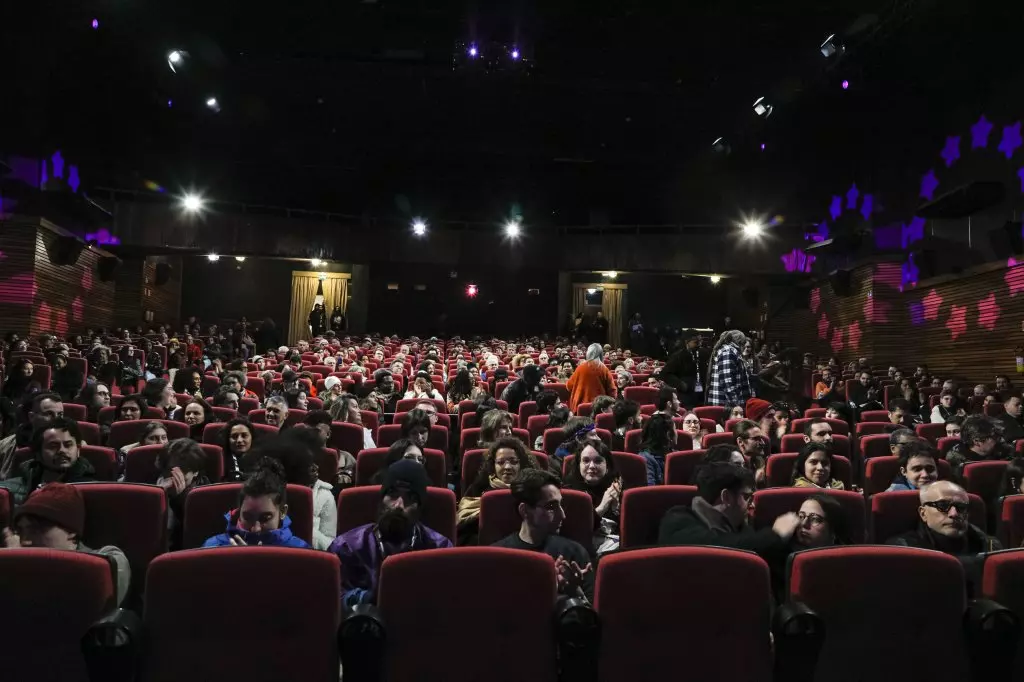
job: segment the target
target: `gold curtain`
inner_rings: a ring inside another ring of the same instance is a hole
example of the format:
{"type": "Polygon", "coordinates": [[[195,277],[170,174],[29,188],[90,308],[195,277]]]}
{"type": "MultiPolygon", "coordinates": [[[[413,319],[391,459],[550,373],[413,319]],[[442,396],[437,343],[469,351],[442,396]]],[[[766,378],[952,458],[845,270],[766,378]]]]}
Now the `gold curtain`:
{"type": "Polygon", "coordinates": [[[347,293],[348,279],[328,275],[328,279],[323,282],[324,286],[324,305],[327,316],[330,316],[335,306],[339,306],[344,314],[347,309],[347,293]]]}
{"type": "Polygon", "coordinates": [[[319,280],[316,275],[310,276],[298,273],[293,273],[292,282],[292,297],[289,324],[288,343],[292,347],[301,339],[309,339],[310,333],[308,322],[309,313],[312,311],[318,288],[319,280]]]}
{"type": "Polygon", "coordinates": [[[622,308],[623,288],[612,288],[607,286],[603,288],[602,303],[602,312],[608,323],[608,342],[612,348],[622,348],[622,333],[623,329],[622,308]]]}
{"type": "Polygon", "coordinates": [[[592,285],[587,285],[575,284],[573,291],[573,303],[572,316],[574,321],[581,311],[585,311],[586,303],[585,297],[587,288],[593,288],[592,285]]]}

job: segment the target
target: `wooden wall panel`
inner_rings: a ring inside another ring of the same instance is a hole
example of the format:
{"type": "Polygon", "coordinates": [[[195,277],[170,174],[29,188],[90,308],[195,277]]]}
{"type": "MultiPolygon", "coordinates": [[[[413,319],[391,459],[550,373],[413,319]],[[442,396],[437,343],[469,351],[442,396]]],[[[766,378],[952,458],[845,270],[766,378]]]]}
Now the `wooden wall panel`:
{"type": "Polygon", "coordinates": [[[142,308],[152,313],[152,326],[163,324],[169,324],[176,330],[181,318],[182,262],[180,258],[171,258],[167,261],[171,266],[171,276],[167,283],[161,286],[155,286],[156,268],[156,262],[148,260],[144,262],[143,273],[142,308]]]}
{"type": "Polygon", "coordinates": [[[87,247],[83,249],[76,265],[60,266],[51,264],[46,244],[55,234],[44,227],[36,229],[35,270],[35,294],[29,332],[33,335],[48,331],[64,334],[90,327],[111,326],[113,321],[114,293],[114,282],[100,282],[96,269],[100,256],[97,251],[87,247]]]}
{"type": "Polygon", "coordinates": [[[35,281],[34,274],[36,238],[36,224],[9,220],[0,222],[0,331],[4,334],[13,331],[23,336],[28,331],[30,318],[33,312],[35,281]]]}
{"type": "Polygon", "coordinates": [[[114,281],[115,285],[114,314],[113,324],[117,327],[126,327],[134,329],[137,325],[144,325],[144,315],[142,303],[143,279],[143,260],[126,260],[121,263],[116,272],[114,281]]]}

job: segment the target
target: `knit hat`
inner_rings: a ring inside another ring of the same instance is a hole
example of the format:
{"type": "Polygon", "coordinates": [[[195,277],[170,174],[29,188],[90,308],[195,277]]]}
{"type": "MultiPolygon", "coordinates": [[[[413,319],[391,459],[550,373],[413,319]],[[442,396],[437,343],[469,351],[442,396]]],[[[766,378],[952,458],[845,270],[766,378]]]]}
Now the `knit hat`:
{"type": "Polygon", "coordinates": [[[47,521],[79,536],[84,532],[85,514],[84,500],[79,490],[73,485],[54,482],[34,491],[20,507],[14,517],[15,521],[23,515],[28,515],[47,521]]]}
{"type": "Polygon", "coordinates": [[[287,346],[280,346],[277,351],[278,353],[287,355],[289,352],[289,347],[287,346]]]}
{"type": "Polygon", "coordinates": [[[401,459],[394,463],[387,469],[381,489],[382,497],[399,488],[404,488],[414,495],[421,505],[426,501],[427,489],[429,482],[424,466],[414,460],[408,459],[401,459]]]}
{"type": "Polygon", "coordinates": [[[264,359],[262,355],[255,355],[251,358],[251,362],[255,363],[259,361],[264,359]]]}
{"type": "Polygon", "coordinates": [[[342,382],[338,377],[334,376],[328,376],[324,381],[325,389],[329,391],[342,382]]]}
{"type": "Polygon", "coordinates": [[[751,398],[746,402],[745,409],[745,414],[746,418],[755,421],[761,420],[769,411],[772,407],[771,403],[765,400],[757,398],[751,398]]]}

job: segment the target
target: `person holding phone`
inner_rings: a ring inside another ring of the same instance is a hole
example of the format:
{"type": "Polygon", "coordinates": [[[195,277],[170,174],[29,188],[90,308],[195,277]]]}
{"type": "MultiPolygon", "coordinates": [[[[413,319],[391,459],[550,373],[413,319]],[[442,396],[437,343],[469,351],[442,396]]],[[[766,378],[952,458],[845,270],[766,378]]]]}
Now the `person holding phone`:
{"type": "Polygon", "coordinates": [[[566,477],[563,488],[585,492],[591,497],[594,507],[594,550],[598,556],[619,548],[619,525],[621,498],[623,487],[622,480],[615,467],[615,463],[610,449],[602,442],[587,441],[566,477]]]}

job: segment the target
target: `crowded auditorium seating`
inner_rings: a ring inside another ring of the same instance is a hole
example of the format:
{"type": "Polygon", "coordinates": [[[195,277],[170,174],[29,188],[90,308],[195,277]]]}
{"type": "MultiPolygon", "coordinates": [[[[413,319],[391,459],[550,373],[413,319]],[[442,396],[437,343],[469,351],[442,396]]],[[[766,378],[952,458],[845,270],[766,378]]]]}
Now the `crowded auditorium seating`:
{"type": "MultiPolygon", "coordinates": [[[[359,451],[356,464],[356,485],[370,485],[374,476],[383,468],[389,448],[364,449],[359,451]]],[[[443,488],[447,485],[446,455],[444,451],[436,449],[427,448],[423,450],[424,464],[432,485],[443,488]]]]}

